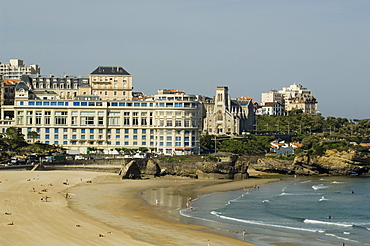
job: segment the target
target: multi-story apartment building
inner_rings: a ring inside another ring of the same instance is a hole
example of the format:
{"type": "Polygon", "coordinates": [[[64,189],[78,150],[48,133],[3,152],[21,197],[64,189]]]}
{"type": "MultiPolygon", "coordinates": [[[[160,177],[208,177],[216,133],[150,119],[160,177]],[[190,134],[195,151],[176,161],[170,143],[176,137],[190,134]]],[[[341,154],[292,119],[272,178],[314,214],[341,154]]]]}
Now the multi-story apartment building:
{"type": "Polygon", "coordinates": [[[311,114],[316,114],[318,110],[318,104],[317,100],[311,93],[311,91],[299,84],[294,83],[288,87],[283,87],[283,89],[279,91],[273,90],[267,93],[262,93],[261,96],[262,102],[262,106],[267,103],[274,102],[278,102],[284,106],[284,113],[288,113],[290,111],[299,109],[306,113],[311,114]]]}
{"type": "Polygon", "coordinates": [[[188,95],[183,92],[168,90],[159,91],[157,95],[134,100],[130,97],[132,93],[132,77],[122,67],[100,67],[88,76],[71,76],[35,75],[23,76],[21,81],[16,85],[15,92],[14,105],[3,105],[1,109],[3,118],[1,119],[2,131],[11,126],[19,127],[29,143],[33,141],[29,132],[36,131],[38,135],[36,140],[42,143],[57,145],[67,149],[69,153],[87,153],[90,148],[99,149],[106,153],[112,153],[121,148],[134,148],[145,147],[164,154],[189,154],[199,151],[199,139],[202,127],[203,106],[197,95],[188,95]]]}
{"type": "Polygon", "coordinates": [[[299,84],[294,83],[288,87],[284,87],[281,91],[279,91],[283,96],[284,100],[285,112],[290,111],[294,109],[300,109],[305,113],[312,114],[316,114],[318,110],[318,106],[317,108],[318,103],[316,99],[311,93],[311,91],[299,84]]]}
{"type": "Polygon", "coordinates": [[[237,99],[231,99],[231,98],[228,92],[228,87],[222,86],[218,86],[216,89],[216,96],[213,98],[206,98],[204,101],[205,112],[204,125],[203,132],[209,134],[241,134],[246,131],[253,130],[253,126],[255,121],[254,114],[254,107],[251,98],[245,97],[237,99]]]}
{"type": "Polygon", "coordinates": [[[282,105],[278,102],[267,102],[262,105],[261,108],[261,113],[260,115],[276,116],[280,116],[283,115],[283,105],[282,105]]]}
{"type": "Polygon", "coordinates": [[[10,63],[0,63],[0,74],[4,75],[3,76],[3,79],[16,79],[20,80],[21,76],[24,74],[39,74],[40,72],[40,68],[38,65],[34,65],[26,66],[23,62],[23,60],[17,59],[10,59],[10,63]]]}
{"type": "Polygon", "coordinates": [[[280,102],[278,103],[283,104],[284,100],[283,95],[276,90],[270,90],[269,92],[265,93],[261,93],[261,102],[263,106],[266,102],[280,102]]]}
{"type": "Polygon", "coordinates": [[[117,66],[118,67],[106,67],[100,66],[94,71],[89,75],[89,78],[91,86],[91,94],[96,95],[103,99],[125,100],[132,99],[132,76],[125,70],[121,67],[117,66]]]}

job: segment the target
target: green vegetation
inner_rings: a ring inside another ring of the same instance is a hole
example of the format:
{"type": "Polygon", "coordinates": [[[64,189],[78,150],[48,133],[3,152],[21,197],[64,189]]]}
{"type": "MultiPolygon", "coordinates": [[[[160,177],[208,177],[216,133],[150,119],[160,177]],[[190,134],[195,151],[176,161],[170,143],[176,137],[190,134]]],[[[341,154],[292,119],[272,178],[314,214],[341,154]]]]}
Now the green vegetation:
{"type": "Polygon", "coordinates": [[[24,139],[24,134],[21,133],[21,128],[11,127],[6,129],[5,133],[4,133],[0,135],[2,143],[3,149],[7,150],[12,151],[16,149],[24,146],[27,145],[27,144],[24,139]]]}
{"type": "MultiPolygon", "coordinates": [[[[250,132],[250,135],[235,136],[235,133],[232,137],[209,135],[203,136],[200,141],[201,147],[202,148],[211,152],[227,152],[237,154],[251,154],[268,153],[270,148],[270,142],[283,137],[291,138],[292,141],[300,142],[304,145],[295,151],[296,154],[320,155],[324,154],[326,150],[335,149],[339,151],[355,151],[362,155],[366,155],[369,153],[366,148],[356,144],[370,142],[370,119],[358,120],[349,120],[345,118],[337,118],[329,116],[327,118],[317,115],[306,114],[299,110],[289,112],[289,116],[256,116],[256,130],[250,132]]],[[[294,158],[294,156],[287,156],[283,158],[294,158]]]]}

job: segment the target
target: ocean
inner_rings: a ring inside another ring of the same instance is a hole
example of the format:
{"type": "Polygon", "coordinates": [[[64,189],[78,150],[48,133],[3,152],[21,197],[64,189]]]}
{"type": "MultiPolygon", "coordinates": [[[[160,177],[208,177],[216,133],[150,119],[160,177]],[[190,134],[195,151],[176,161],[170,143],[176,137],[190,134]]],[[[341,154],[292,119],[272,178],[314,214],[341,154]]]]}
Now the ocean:
{"type": "Polygon", "coordinates": [[[370,177],[327,177],[323,178],[307,177],[296,177],[287,179],[259,187],[211,194],[200,197],[191,201],[191,208],[183,209],[179,212],[187,222],[209,226],[230,236],[262,246],[279,245],[289,244],[294,245],[328,246],[335,245],[370,245],[370,177]]]}

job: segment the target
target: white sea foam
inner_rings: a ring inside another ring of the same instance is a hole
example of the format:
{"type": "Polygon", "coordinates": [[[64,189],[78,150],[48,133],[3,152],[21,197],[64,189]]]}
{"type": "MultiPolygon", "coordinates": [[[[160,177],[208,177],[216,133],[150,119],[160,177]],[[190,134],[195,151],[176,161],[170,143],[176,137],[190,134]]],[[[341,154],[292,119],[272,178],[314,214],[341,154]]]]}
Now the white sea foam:
{"type": "Polygon", "coordinates": [[[183,209],[179,211],[180,215],[185,217],[192,218],[205,221],[214,222],[216,221],[208,219],[207,219],[194,216],[190,214],[184,213],[189,210],[183,209]]]}
{"type": "Polygon", "coordinates": [[[343,184],[344,182],[333,181],[332,184],[343,184]]]}
{"type": "Polygon", "coordinates": [[[351,227],[354,225],[350,224],[343,223],[337,222],[331,222],[315,220],[306,219],[302,222],[307,223],[314,224],[318,224],[333,225],[343,227],[351,227]]]}
{"type": "Polygon", "coordinates": [[[318,184],[320,185],[314,185],[313,184],[312,189],[316,190],[325,189],[329,187],[330,186],[327,186],[323,184],[318,184]]]}
{"type": "Polygon", "coordinates": [[[318,200],[321,201],[327,201],[331,199],[328,199],[323,196],[318,200]]]}
{"type": "Polygon", "coordinates": [[[267,200],[264,200],[261,202],[265,203],[269,203],[271,201],[267,200]]]}
{"type": "Polygon", "coordinates": [[[322,193],[288,193],[282,192],[284,193],[279,194],[279,196],[300,196],[313,195],[317,196],[318,195],[322,195],[322,193]]]}
{"type": "Polygon", "coordinates": [[[348,238],[342,237],[334,234],[326,233],[325,234],[325,235],[334,237],[338,239],[352,242],[357,243],[363,243],[355,240],[352,240],[348,238]]]}
{"type": "Polygon", "coordinates": [[[272,224],[264,222],[259,221],[247,220],[240,219],[226,216],[219,215],[215,215],[218,216],[220,218],[239,222],[249,224],[259,225],[273,227],[287,229],[302,231],[315,232],[324,233],[325,231],[317,229],[312,229],[295,227],[280,225],[276,224],[272,224]]]}
{"type": "Polygon", "coordinates": [[[311,182],[311,180],[308,180],[300,182],[301,183],[307,183],[311,182]]]}

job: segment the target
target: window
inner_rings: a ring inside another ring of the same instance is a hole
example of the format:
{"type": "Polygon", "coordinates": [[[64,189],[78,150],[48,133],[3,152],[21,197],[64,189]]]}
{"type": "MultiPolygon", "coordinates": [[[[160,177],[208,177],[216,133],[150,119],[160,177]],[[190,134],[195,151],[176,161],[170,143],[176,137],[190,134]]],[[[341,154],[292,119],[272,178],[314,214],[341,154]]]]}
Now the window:
{"type": "Polygon", "coordinates": [[[177,127],[181,127],[181,120],[176,120],[175,123],[176,128],[177,127]]]}
{"type": "Polygon", "coordinates": [[[94,117],[81,117],[81,125],[94,125],[94,117]]]}
{"type": "Polygon", "coordinates": [[[172,120],[167,120],[166,126],[170,127],[171,125],[172,127],[172,120]]]}
{"type": "Polygon", "coordinates": [[[65,116],[55,116],[55,124],[58,125],[66,125],[67,123],[67,117],[65,116]]]}
{"type": "Polygon", "coordinates": [[[108,124],[111,125],[120,125],[120,121],[119,119],[121,118],[117,117],[109,117],[108,120],[108,124]]]}
{"type": "Polygon", "coordinates": [[[43,117],[39,116],[36,116],[35,122],[37,125],[41,125],[41,118],[43,117]]]}
{"type": "Polygon", "coordinates": [[[132,125],[139,125],[138,121],[139,123],[138,118],[138,117],[133,117],[133,120],[132,125]]]}
{"type": "Polygon", "coordinates": [[[147,118],[141,118],[141,125],[147,125],[147,118]]]}

